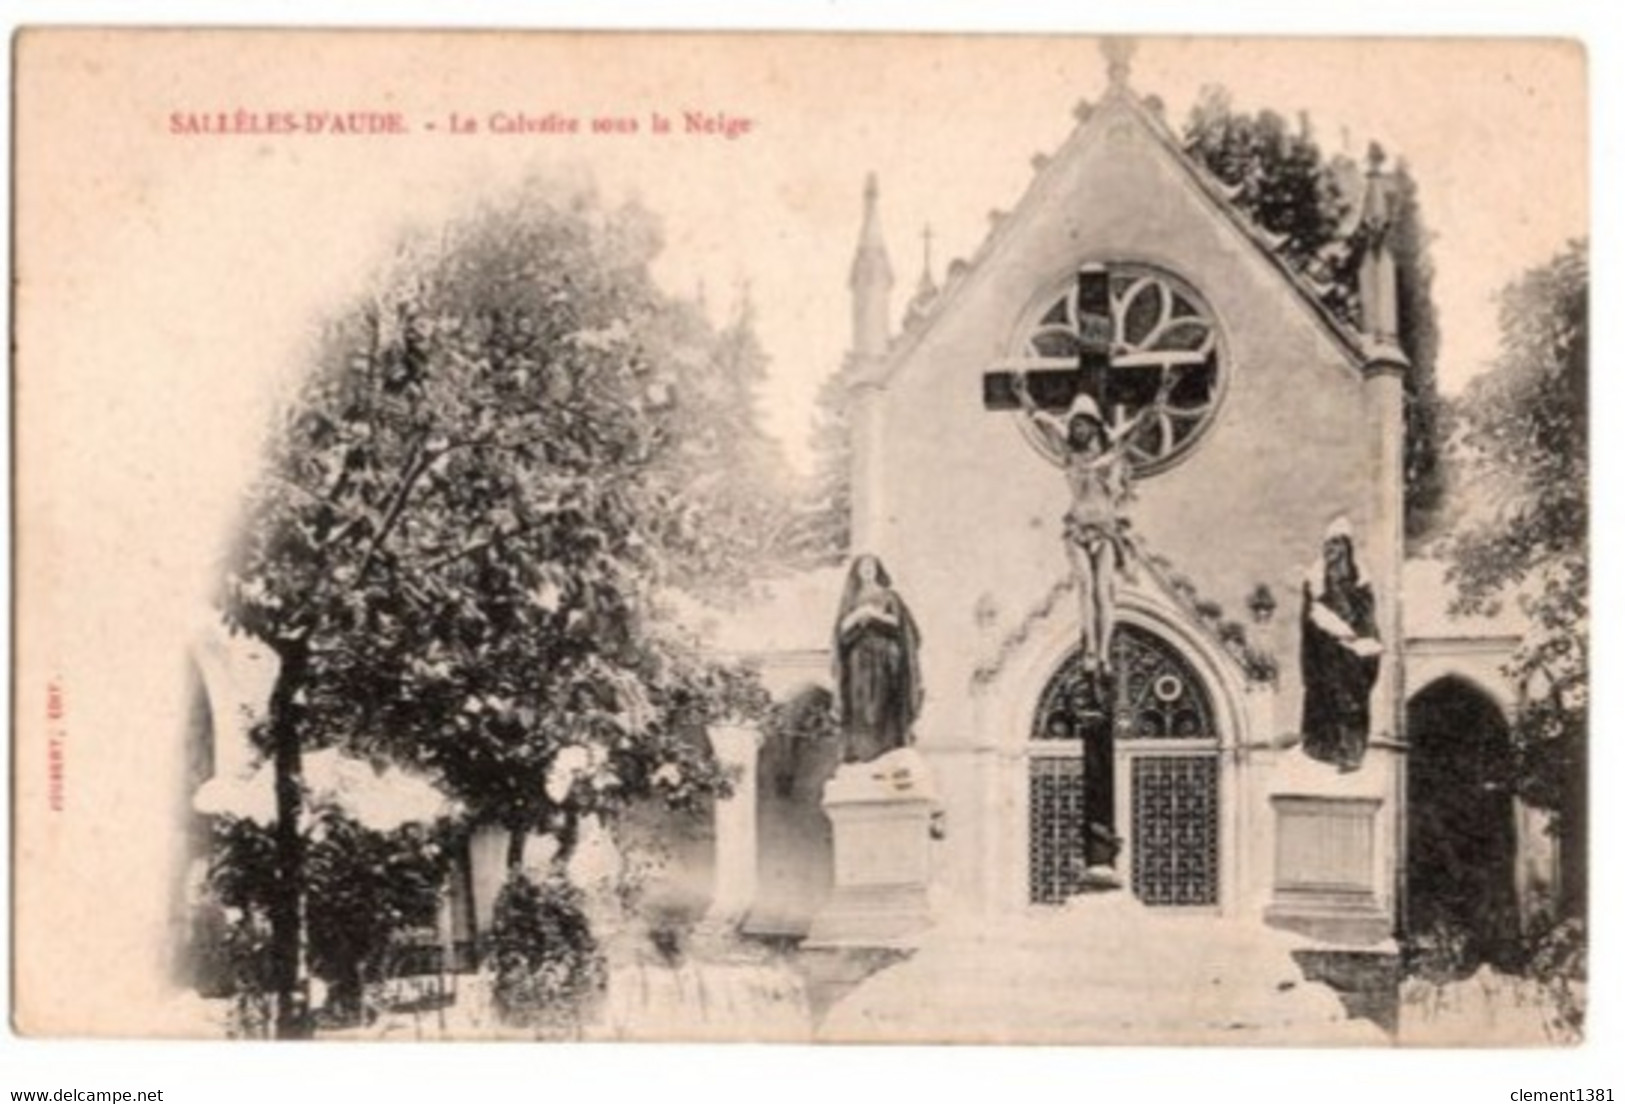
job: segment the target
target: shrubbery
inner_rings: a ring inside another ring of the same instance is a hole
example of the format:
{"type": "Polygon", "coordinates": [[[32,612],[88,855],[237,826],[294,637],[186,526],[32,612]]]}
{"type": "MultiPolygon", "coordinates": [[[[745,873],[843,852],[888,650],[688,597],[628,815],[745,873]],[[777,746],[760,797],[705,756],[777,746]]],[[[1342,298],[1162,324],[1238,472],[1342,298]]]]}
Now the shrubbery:
{"type": "MultiPolygon", "coordinates": [[[[412,823],[390,832],[375,831],[330,807],[314,816],[306,832],[306,869],[311,882],[307,899],[308,959],[312,973],[330,986],[330,1014],[342,1022],[353,1022],[363,1017],[365,984],[380,979],[389,950],[404,933],[434,925],[447,858],[436,831],[412,823]]],[[[216,821],[209,891],[226,922],[222,945],[211,952],[224,960],[223,974],[235,998],[237,1034],[263,1034],[270,1024],[266,996],[272,991],[269,910],[275,883],[275,858],[271,830],[245,818],[222,816],[216,821]]]]}
{"type": "Polygon", "coordinates": [[[488,956],[495,973],[493,996],[496,1012],[508,1025],[533,1027],[547,1033],[574,1034],[592,1017],[607,985],[606,962],[585,913],[585,898],[581,891],[556,874],[539,884],[519,872],[512,873],[496,899],[488,956]]]}

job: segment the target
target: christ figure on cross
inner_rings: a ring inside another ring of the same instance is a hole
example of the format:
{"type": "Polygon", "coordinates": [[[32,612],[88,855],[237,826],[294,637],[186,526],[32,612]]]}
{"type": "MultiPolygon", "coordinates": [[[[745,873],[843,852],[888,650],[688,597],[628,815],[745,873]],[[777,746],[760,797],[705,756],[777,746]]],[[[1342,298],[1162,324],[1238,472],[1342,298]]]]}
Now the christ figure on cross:
{"type": "Polygon", "coordinates": [[[1012,387],[1020,406],[1019,426],[1028,442],[1041,456],[1063,470],[1073,500],[1063,520],[1065,546],[1080,599],[1083,663],[1092,680],[1110,672],[1110,645],[1114,625],[1116,572],[1128,569],[1133,550],[1122,509],[1131,492],[1127,443],[1146,420],[1162,413],[1178,377],[1171,368],[1165,368],[1155,399],[1119,426],[1107,426],[1096,399],[1080,390],[1063,416],[1042,410],[1030,394],[1024,370],[1013,373],[1012,387]]]}

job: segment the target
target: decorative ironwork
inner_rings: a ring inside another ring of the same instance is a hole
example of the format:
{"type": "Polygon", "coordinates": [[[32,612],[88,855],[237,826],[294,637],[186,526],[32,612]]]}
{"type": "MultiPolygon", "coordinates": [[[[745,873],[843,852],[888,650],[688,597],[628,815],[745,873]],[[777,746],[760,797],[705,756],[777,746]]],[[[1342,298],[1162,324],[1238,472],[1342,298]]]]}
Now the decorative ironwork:
{"type": "Polygon", "coordinates": [[[1132,885],[1136,896],[1147,905],[1212,905],[1218,901],[1218,841],[1217,758],[1214,754],[1137,756],[1132,760],[1131,799],[1133,840],[1132,885]]]}
{"type": "MultiPolygon", "coordinates": [[[[1216,733],[1211,703],[1198,677],[1185,659],[1151,633],[1133,625],[1119,624],[1114,631],[1111,651],[1114,672],[1112,715],[1118,740],[1213,737],[1216,733]]],[[[1031,738],[1043,741],[1076,739],[1080,732],[1079,718],[1092,706],[1091,690],[1079,654],[1074,652],[1054,675],[1041,696],[1031,738]]]]}
{"type": "MultiPolygon", "coordinates": [[[[1114,633],[1112,657],[1115,674],[1110,705],[1119,762],[1128,759],[1130,794],[1128,814],[1132,890],[1146,905],[1211,905],[1218,901],[1218,742],[1211,700],[1193,668],[1171,645],[1136,625],[1119,624],[1114,633]]],[[[1057,903],[1082,889],[1085,827],[1083,733],[1096,706],[1078,651],[1073,652],[1051,679],[1041,697],[1031,736],[1039,745],[1030,761],[1029,893],[1033,903],[1057,903]]]]}
{"type": "Polygon", "coordinates": [[[1084,804],[1083,765],[1079,759],[1046,757],[1033,760],[1029,777],[1029,883],[1031,900],[1036,903],[1058,903],[1081,890],[1084,868],[1084,804]]]}
{"type": "Polygon", "coordinates": [[[1128,441],[1128,455],[1137,475],[1151,474],[1168,466],[1192,446],[1211,421],[1221,396],[1224,368],[1213,314],[1195,291],[1169,275],[1139,264],[1111,263],[1108,268],[1110,319],[1080,309],[1076,282],[1047,307],[1023,341],[1021,355],[1030,362],[1053,361],[1057,369],[1074,367],[1086,345],[1109,343],[1109,394],[1113,420],[1130,418],[1155,395],[1164,375],[1177,372],[1177,382],[1161,413],[1143,424],[1128,441]],[[1109,320],[1110,334],[1093,332],[1109,320]]]}

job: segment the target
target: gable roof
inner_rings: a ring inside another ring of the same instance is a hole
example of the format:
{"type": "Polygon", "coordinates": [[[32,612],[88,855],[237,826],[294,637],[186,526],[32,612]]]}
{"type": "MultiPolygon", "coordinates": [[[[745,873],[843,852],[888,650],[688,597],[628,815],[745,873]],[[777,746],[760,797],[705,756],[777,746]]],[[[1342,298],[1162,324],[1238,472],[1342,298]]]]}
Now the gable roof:
{"type": "Polygon", "coordinates": [[[984,270],[988,262],[1015,231],[1045,205],[1064,164],[1078,158],[1115,119],[1126,118],[1153,140],[1153,145],[1169,159],[1200,200],[1242,237],[1278,276],[1311,318],[1357,370],[1373,358],[1365,336],[1336,316],[1318,297],[1310,282],[1275,250],[1279,242],[1232,202],[1233,192],[1192,158],[1158,113],[1124,86],[1113,85],[1101,105],[1092,111],[1079,107],[1080,122],[1055,155],[1044,160],[1012,212],[1000,215],[969,262],[955,262],[940,294],[920,315],[919,325],[896,336],[884,357],[869,372],[869,382],[884,384],[984,270]]]}

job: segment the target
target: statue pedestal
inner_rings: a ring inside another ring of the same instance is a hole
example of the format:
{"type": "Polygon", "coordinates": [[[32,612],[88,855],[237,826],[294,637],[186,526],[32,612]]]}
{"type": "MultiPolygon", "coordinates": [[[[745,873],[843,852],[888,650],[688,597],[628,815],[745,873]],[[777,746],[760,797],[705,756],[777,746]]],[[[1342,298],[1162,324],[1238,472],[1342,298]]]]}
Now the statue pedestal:
{"type": "Polygon", "coordinates": [[[1392,896],[1395,823],[1391,811],[1394,774],[1385,751],[1373,751],[1360,771],[1342,773],[1337,767],[1308,758],[1299,750],[1289,752],[1276,763],[1268,784],[1268,799],[1273,815],[1275,863],[1269,901],[1264,913],[1265,922],[1329,945],[1368,947],[1389,942],[1395,928],[1392,896]]]}
{"type": "Polygon", "coordinates": [[[928,898],[932,817],[939,807],[930,776],[919,753],[905,747],[868,763],[843,765],[826,785],[822,805],[833,827],[834,887],[828,902],[815,917],[803,948],[903,947],[931,922],[928,898]]]}

